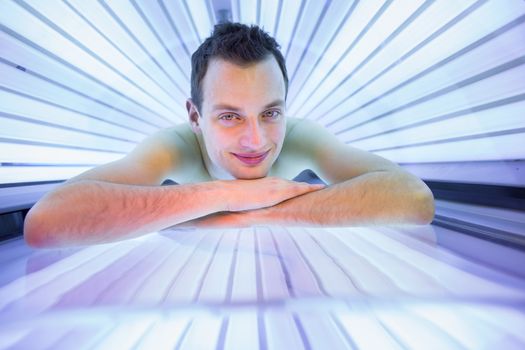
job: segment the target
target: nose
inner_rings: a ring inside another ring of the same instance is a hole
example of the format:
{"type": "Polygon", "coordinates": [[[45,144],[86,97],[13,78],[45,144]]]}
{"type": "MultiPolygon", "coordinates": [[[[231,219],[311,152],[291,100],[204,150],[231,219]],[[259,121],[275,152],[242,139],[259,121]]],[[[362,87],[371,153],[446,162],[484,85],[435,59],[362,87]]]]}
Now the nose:
{"type": "Polygon", "coordinates": [[[243,134],[240,139],[240,144],[242,148],[253,150],[259,150],[264,143],[264,131],[260,125],[258,120],[248,120],[243,131],[243,134]]]}

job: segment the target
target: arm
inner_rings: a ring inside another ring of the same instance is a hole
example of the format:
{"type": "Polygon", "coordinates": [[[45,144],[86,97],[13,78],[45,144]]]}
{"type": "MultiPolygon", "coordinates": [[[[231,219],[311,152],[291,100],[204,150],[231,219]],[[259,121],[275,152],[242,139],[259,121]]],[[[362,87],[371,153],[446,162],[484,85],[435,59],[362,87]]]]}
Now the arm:
{"type": "Polygon", "coordinates": [[[124,158],[92,169],[69,180],[53,191],[47,194],[33,206],[26,217],[24,225],[24,236],[30,246],[43,247],[104,242],[137,236],[149,229],[154,229],[167,220],[177,222],[188,216],[211,213],[216,207],[215,203],[203,202],[206,204],[181,212],[176,205],[173,211],[168,212],[166,203],[180,203],[187,198],[187,190],[208,191],[208,187],[190,187],[180,188],[175,191],[171,188],[158,186],[167,177],[174,166],[181,166],[185,143],[177,134],[169,130],[163,130],[146,139],[124,158]]]}
{"type": "Polygon", "coordinates": [[[367,152],[343,144],[327,131],[312,122],[305,120],[300,122],[288,136],[287,147],[293,151],[294,157],[300,157],[302,163],[314,170],[323,180],[332,185],[322,190],[307,194],[281,202],[275,206],[253,211],[237,213],[213,215],[183,224],[205,227],[222,227],[277,224],[284,225],[315,226],[341,226],[391,224],[427,224],[432,221],[434,214],[433,194],[421,180],[385,159],[367,152]]]}
{"type": "Polygon", "coordinates": [[[433,220],[434,208],[432,193],[419,179],[402,171],[395,171],[391,170],[366,173],[362,175],[328,187],[323,190],[287,200],[274,206],[256,211],[250,213],[251,221],[260,224],[280,224],[304,226],[357,226],[399,224],[428,224],[433,220]]]}
{"type": "Polygon", "coordinates": [[[354,226],[400,224],[429,224],[434,218],[434,201],[432,193],[425,183],[415,176],[405,171],[397,165],[383,158],[368,152],[357,149],[343,143],[324,128],[309,120],[304,120],[299,123],[290,135],[290,148],[302,151],[303,161],[326,182],[332,185],[323,190],[285,201],[273,207],[263,209],[252,213],[254,222],[309,226],[354,226]]]}
{"type": "Polygon", "coordinates": [[[160,134],[149,138],[123,159],[93,169],[70,180],[45,196],[29,211],[24,224],[24,236],[29,245],[36,247],[50,247],[101,243],[134,237],[217,212],[256,209],[277,204],[281,201],[320,188],[314,186],[273,178],[254,180],[213,181],[197,184],[170,186],[158,186],[169,174],[171,169],[183,166],[184,142],[171,134],[160,134]],[[261,189],[274,188],[271,195],[261,189]],[[246,198],[245,193],[251,193],[250,198],[246,198]]]}
{"type": "Polygon", "coordinates": [[[251,211],[228,213],[218,213],[183,223],[177,227],[199,227],[208,228],[231,227],[244,227],[262,225],[278,225],[310,227],[315,226],[356,226],[406,224],[412,224],[423,225],[431,222],[434,214],[434,207],[432,194],[420,180],[409,174],[399,171],[382,171],[368,173],[360,176],[325,188],[319,191],[309,193],[286,200],[274,206],[251,211]]]}
{"type": "Polygon", "coordinates": [[[216,200],[222,196],[221,184],[214,182],[177,186],[143,186],[120,184],[91,180],[80,180],[62,186],[44,197],[31,209],[26,218],[24,229],[24,235],[28,244],[34,247],[50,247],[99,243],[107,242],[134,237],[159,230],[167,226],[226,209],[223,201],[216,200]]]}

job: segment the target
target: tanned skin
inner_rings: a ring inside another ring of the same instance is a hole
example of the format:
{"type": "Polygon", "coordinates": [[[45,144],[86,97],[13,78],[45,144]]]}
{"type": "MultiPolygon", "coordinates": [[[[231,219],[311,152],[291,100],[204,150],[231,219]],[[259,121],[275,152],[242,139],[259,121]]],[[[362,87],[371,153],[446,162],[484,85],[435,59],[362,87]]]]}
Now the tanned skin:
{"type": "Polygon", "coordinates": [[[189,123],[161,130],[146,139],[124,158],[92,169],[69,180],[45,196],[29,211],[25,222],[24,233],[27,243],[34,247],[54,247],[102,243],[130,238],[171,227],[245,227],[253,225],[339,226],[399,224],[429,224],[434,217],[434,203],[432,193],[422,181],[386,159],[344,144],[325,129],[312,121],[286,116],[285,89],[282,74],[275,59],[271,56],[261,62],[241,66],[219,59],[211,59],[203,83],[203,100],[200,111],[191,100],[186,101],[189,123]],[[305,169],[312,169],[327,185],[314,185],[292,181],[295,176],[305,169]],[[168,178],[180,184],[173,186],[159,186],[168,178]]]}

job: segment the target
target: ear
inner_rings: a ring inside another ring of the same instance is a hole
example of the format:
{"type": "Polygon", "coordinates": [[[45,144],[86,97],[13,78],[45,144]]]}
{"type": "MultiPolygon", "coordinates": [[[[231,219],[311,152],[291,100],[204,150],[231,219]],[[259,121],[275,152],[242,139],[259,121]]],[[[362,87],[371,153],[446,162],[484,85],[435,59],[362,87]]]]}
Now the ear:
{"type": "Polygon", "coordinates": [[[193,132],[197,134],[201,132],[201,130],[199,124],[200,120],[199,119],[199,114],[198,110],[196,106],[191,99],[187,99],[186,104],[186,108],[187,108],[190,125],[193,131],[193,132]]]}

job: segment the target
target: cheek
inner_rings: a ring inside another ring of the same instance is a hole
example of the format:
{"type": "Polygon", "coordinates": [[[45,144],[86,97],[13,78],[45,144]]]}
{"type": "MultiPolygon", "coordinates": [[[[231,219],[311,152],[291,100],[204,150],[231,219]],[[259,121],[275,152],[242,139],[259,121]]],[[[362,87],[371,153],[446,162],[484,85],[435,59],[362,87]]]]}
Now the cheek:
{"type": "Polygon", "coordinates": [[[275,144],[280,145],[284,142],[284,139],[286,131],[286,127],[285,125],[283,126],[279,126],[272,130],[270,135],[271,139],[275,144]]]}
{"type": "Polygon", "coordinates": [[[225,152],[227,152],[230,147],[230,143],[235,139],[223,132],[214,131],[209,129],[205,136],[206,138],[206,142],[207,148],[209,153],[218,154],[225,152]]]}

